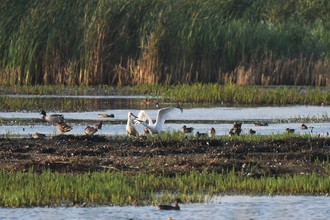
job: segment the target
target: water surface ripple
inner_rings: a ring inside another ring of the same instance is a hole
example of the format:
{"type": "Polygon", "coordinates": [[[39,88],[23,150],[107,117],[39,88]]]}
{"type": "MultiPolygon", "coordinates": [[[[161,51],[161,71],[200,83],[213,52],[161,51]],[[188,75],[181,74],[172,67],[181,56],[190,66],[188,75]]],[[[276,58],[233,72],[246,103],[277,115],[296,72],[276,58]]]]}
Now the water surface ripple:
{"type": "Polygon", "coordinates": [[[328,219],[330,215],[329,202],[329,197],[299,196],[280,196],[272,197],[264,196],[260,197],[240,196],[225,196],[220,199],[220,197],[210,203],[205,203],[183,204],[180,211],[158,211],[154,206],[136,207],[107,207],[83,208],[0,208],[0,219],[51,219],[58,220],[77,219],[81,220],[98,219],[102,220],[113,219],[127,219],[137,220],[142,219],[151,220],[166,220],[171,216],[174,220],[215,219],[303,219],[328,219]]]}

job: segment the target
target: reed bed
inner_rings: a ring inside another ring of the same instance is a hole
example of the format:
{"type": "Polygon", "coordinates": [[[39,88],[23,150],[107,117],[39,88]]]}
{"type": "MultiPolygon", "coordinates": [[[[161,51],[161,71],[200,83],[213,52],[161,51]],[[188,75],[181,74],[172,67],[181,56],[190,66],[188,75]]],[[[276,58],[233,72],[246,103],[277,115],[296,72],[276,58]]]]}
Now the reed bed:
{"type": "Polygon", "coordinates": [[[329,1],[321,1],[316,2],[287,0],[271,1],[258,0],[254,1],[228,1],[218,0],[214,1],[194,0],[160,2],[156,0],[130,0],[126,1],[104,0],[91,1],[85,0],[59,1],[27,0],[29,1],[1,1],[0,6],[0,84],[11,85],[42,85],[55,84],[78,85],[95,85],[104,84],[117,86],[161,83],[167,85],[188,82],[217,82],[223,84],[230,82],[247,85],[298,85],[329,86],[329,60],[330,37],[329,1]]]}
{"type": "MultiPolygon", "coordinates": [[[[40,85],[36,86],[1,86],[0,90],[3,94],[24,95],[69,95],[73,96],[78,95],[87,95],[91,96],[98,95],[106,96],[111,95],[145,95],[145,99],[162,102],[179,104],[184,108],[186,103],[208,103],[213,104],[217,103],[228,104],[251,105],[314,105],[330,105],[330,92],[328,89],[319,87],[300,87],[278,86],[274,87],[244,86],[230,83],[223,85],[216,83],[196,83],[194,84],[162,85],[160,84],[151,85],[143,84],[132,87],[127,87],[117,88],[110,86],[102,85],[94,87],[90,86],[71,86],[57,85],[53,86],[49,85],[45,86],[40,85]]],[[[22,109],[29,111],[38,111],[45,106],[52,110],[63,111],[88,111],[100,105],[97,100],[66,98],[54,100],[40,97],[35,97],[27,98],[18,96],[14,97],[5,95],[0,97],[0,110],[5,111],[18,111],[22,109]]],[[[323,115],[316,118],[327,118],[327,115],[323,115]]],[[[141,100],[135,100],[136,104],[140,104],[141,100]]],[[[315,118],[310,118],[310,120],[315,120],[315,118]]]]}
{"type": "Polygon", "coordinates": [[[191,202],[205,202],[204,198],[210,198],[215,195],[230,193],[269,195],[296,195],[301,194],[320,195],[328,193],[330,189],[330,177],[318,177],[314,172],[307,176],[303,175],[286,176],[274,178],[270,177],[250,178],[241,174],[235,174],[233,170],[223,174],[219,174],[205,171],[201,172],[194,171],[189,174],[183,175],[178,174],[173,177],[157,176],[142,173],[135,176],[127,176],[119,172],[100,172],[81,174],[59,173],[55,173],[45,170],[39,174],[30,170],[26,172],[7,172],[1,169],[0,174],[0,188],[2,193],[0,197],[0,206],[5,207],[66,206],[70,206],[83,203],[88,206],[109,205],[131,205],[135,203],[142,205],[149,205],[160,200],[165,200],[170,201],[174,196],[182,198],[191,202]]]}

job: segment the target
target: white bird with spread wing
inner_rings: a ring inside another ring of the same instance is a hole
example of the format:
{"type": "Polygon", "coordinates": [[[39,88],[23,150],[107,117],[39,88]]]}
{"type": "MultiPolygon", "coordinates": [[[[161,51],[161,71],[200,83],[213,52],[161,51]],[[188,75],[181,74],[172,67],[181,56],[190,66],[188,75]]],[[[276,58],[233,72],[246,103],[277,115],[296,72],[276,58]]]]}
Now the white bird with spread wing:
{"type": "Polygon", "coordinates": [[[163,125],[165,121],[170,115],[171,112],[174,112],[180,110],[182,113],[183,111],[181,107],[166,107],[168,108],[163,108],[158,111],[155,124],[152,122],[151,118],[147,115],[145,111],[140,111],[137,118],[136,123],[141,123],[147,128],[151,131],[152,134],[158,134],[158,135],[163,131],[162,128],[163,125]],[[147,120],[148,122],[148,123],[146,122],[147,120]]]}

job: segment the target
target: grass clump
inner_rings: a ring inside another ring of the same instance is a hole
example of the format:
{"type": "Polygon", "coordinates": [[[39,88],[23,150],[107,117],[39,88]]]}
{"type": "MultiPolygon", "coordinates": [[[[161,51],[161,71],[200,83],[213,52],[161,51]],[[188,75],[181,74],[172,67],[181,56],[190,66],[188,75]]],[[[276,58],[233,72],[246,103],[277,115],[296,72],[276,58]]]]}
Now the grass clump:
{"type": "Polygon", "coordinates": [[[8,172],[1,170],[0,188],[2,193],[0,197],[0,205],[3,207],[23,207],[46,206],[68,206],[83,202],[89,206],[102,205],[129,205],[136,201],[141,205],[149,205],[157,200],[168,200],[174,196],[178,196],[183,198],[188,199],[192,202],[203,202],[206,196],[210,198],[214,195],[224,194],[227,192],[235,192],[244,194],[248,194],[252,193],[257,194],[277,195],[298,194],[320,194],[329,192],[330,188],[330,177],[318,177],[314,172],[307,176],[299,175],[278,177],[274,178],[270,177],[252,178],[238,174],[238,175],[231,171],[227,173],[219,174],[212,172],[201,172],[194,171],[189,174],[181,175],[177,174],[173,177],[159,176],[144,174],[139,174],[135,176],[127,176],[121,173],[105,171],[100,172],[80,174],[60,173],[55,173],[45,170],[41,174],[36,173],[31,170],[27,172],[8,172]]]}

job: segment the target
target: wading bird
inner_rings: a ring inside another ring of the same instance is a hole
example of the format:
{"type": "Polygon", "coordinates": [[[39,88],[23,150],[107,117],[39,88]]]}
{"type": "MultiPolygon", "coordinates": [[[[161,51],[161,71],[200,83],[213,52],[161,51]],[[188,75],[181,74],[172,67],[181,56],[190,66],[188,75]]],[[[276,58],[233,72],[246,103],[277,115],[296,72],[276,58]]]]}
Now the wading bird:
{"type": "Polygon", "coordinates": [[[168,205],[156,205],[156,208],[159,210],[180,210],[180,208],[178,204],[178,203],[182,203],[182,201],[178,198],[174,200],[174,206],[168,205]]]}
{"type": "Polygon", "coordinates": [[[44,121],[57,123],[58,122],[63,122],[64,120],[64,116],[61,114],[56,114],[46,115],[46,113],[43,109],[40,114],[43,115],[42,118],[44,121]]]}
{"type": "Polygon", "coordinates": [[[137,128],[134,122],[135,119],[138,118],[138,117],[133,114],[134,113],[128,112],[128,118],[127,122],[126,129],[127,134],[132,136],[139,137],[139,133],[137,128]],[[131,118],[133,115],[134,119],[131,118]]]}
{"type": "Polygon", "coordinates": [[[139,112],[137,120],[137,123],[141,123],[146,127],[147,127],[152,134],[158,134],[158,135],[163,131],[162,128],[163,125],[165,121],[170,115],[172,112],[180,110],[182,113],[183,111],[181,107],[166,107],[168,108],[163,108],[159,110],[158,111],[155,124],[153,123],[149,116],[143,110],[139,112]],[[146,122],[147,120],[148,122],[148,123],[146,122]]]}

